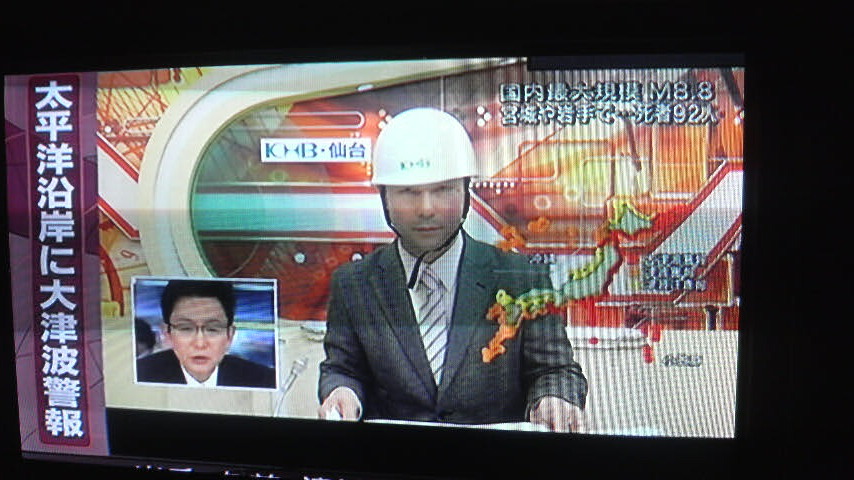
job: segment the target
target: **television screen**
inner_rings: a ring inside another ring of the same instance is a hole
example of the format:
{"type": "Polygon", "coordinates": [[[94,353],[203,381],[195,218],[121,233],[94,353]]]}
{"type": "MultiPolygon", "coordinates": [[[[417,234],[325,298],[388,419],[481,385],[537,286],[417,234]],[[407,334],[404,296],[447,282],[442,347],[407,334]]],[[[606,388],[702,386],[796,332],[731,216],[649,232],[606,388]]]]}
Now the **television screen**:
{"type": "MultiPolygon", "coordinates": [[[[741,331],[742,225],[745,194],[745,62],[741,54],[697,56],[490,57],[352,60],[146,68],[7,75],[4,79],[8,234],[18,410],[22,452],[29,457],[71,456],[117,462],[139,469],[288,478],[344,478],[346,471],[435,476],[463,457],[463,445],[505,442],[512,451],[612,439],[687,439],[731,441],[738,436],[741,331]],[[425,445],[434,465],[411,467],[406,445],[425,445]],[[390,459],[367,453],[370,441],[383,446],[390,459]]],[[[472,460],[459,476],[502,469],[502,452],[472,460]]]]}

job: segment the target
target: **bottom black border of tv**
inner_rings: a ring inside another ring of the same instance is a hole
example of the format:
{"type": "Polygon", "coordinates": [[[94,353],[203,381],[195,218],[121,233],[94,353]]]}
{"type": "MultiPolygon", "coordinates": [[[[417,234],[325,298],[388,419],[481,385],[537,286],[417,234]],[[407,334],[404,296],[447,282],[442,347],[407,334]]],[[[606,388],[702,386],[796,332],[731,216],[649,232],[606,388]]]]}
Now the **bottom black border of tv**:
{"type": "Polygon", "coordinates": [[[107,410],[110,453],[119,457],[154,459],[169,459],[170,464],[184,461],[187,465],[213,463],[220,465],[220,477],[226,468],[241,469],[240,465],[252,465],[250,471],[290,474],[301,472],[327,472],[328,478],[372,478],[364,475],[375,475],[380,478],[568,478],[578,475],[653,475],[657,477],[682,473],[684,478],[706,478],[739,473],[741,465],[750,459],[742,441],[734,439],[617,437],[610,436],[476,430],[464,428],[417,427],[364,423],[349,423],[220,415],[172,413],[111,408],[107,410]]]}

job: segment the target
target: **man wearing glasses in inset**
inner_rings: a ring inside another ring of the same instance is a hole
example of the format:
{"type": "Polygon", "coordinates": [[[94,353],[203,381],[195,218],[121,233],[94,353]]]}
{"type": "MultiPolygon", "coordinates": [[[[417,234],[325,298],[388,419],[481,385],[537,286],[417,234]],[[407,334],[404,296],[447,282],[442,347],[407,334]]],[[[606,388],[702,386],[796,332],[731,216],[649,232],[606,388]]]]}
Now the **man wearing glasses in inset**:
{"type": "Polygon", "coordinates": [[[235,297],[232,284],[225,281],[183,280],[169,280],[161,298],[161,309],[164,321],[163,331],[172,348],[137,360],[137,377],[140,382],[166,383],[200,387],[229,386],[236,387],[275,388],[275,370],[227,353],[234,338],[236,329],[234,325],[235,297]]]}

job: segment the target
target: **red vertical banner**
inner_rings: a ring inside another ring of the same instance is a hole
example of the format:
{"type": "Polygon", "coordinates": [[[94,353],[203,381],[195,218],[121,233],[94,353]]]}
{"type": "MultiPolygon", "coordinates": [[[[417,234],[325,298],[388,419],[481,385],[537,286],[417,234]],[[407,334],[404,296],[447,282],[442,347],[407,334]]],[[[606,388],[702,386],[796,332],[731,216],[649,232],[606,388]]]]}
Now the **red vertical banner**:
{"type": "Polygon", "coordinates": [[[63,75],[32,77],[28,85],[28,146],[29,164],[32,253],[33,322],[36,388],[42,390],[38,397],[39,435],[42,442],[49,444],[85,446],[90,444],[89,415],[86,396],[83,283],[82,258],[84,254],[83,235],[83,157],[80,138],[80,91],[81,85],[79,75],[63,75]]]}

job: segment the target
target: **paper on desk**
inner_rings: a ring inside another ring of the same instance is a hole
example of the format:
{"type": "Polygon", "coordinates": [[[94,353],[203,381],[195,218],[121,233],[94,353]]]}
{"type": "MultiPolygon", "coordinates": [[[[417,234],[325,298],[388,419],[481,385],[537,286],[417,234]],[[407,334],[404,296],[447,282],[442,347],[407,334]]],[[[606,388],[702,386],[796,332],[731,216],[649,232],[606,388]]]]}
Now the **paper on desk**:
{"type": "Polygon", "coordinates": [[[616,436],[630,436],[653,437],[657,437],[666,436],[663,432],[653,427],[634,427],[632,428],[615,429],[590,432],[597,435],[616,436]]]}
{"type": "Polygon", "coordinates": [[[521,431],[534,431],[549,432],[550,430],[545,426],[528,422],[514,422],[487,424],[461,424],[434,422],[408,421],[403,420],[373,419],[365,422],[405,425],[441,427],[473,428],[482,429],[521,431]]]}

